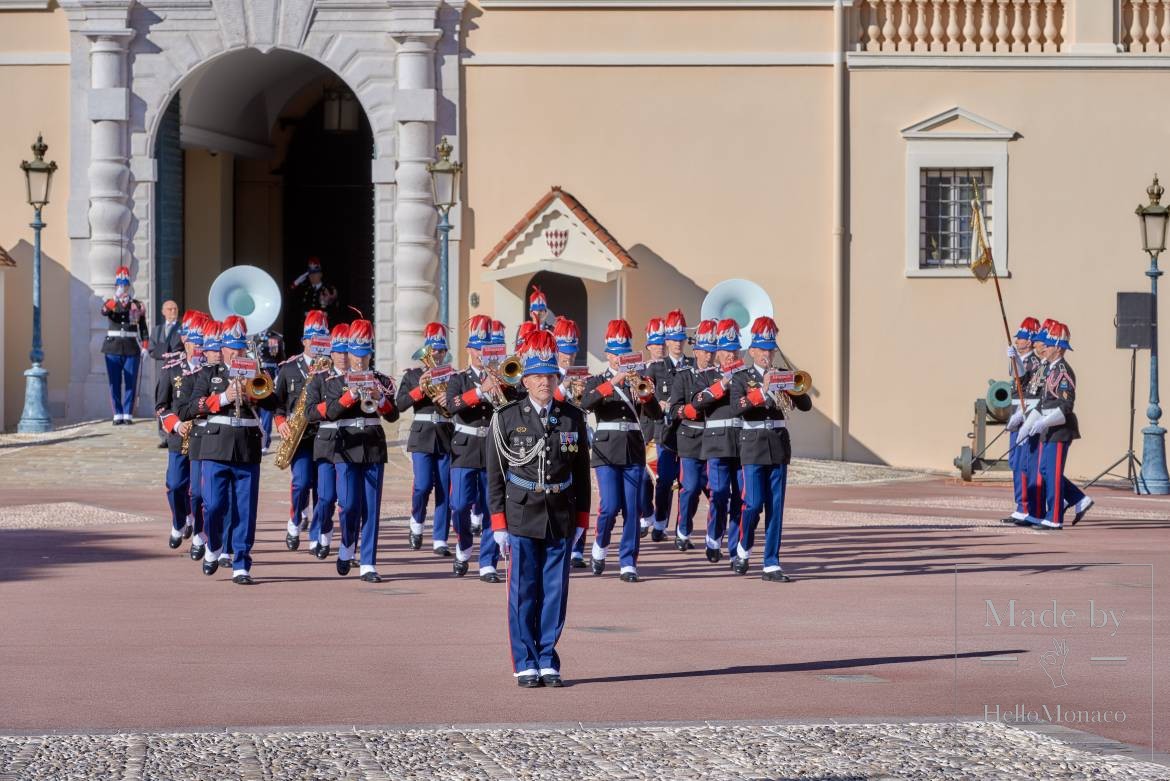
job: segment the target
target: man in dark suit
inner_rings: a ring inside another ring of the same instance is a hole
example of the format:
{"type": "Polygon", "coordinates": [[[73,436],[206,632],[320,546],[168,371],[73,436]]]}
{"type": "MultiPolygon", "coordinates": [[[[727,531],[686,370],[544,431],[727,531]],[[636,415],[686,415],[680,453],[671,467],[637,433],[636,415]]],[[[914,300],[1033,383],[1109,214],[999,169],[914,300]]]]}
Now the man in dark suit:
{"type": "MultiPolygon", "coordinates": [[[[172,300],[167,300],[162,305],[163,322],[156,325],[151,332],[149,353],[154,360],[158,362],[156,375],[162,382],[163,367],[178,360],[183,352],[182,332],[183,328],[178,319],[178,305],[172,300]]],[[[168,447],[168,436],[160,423],[158,431],[160,440],[159,449],[168,447]]]]}
{"type": "Polygon", "coordinates": [[[565,622],[572,546],[588,527],[591,496],[585,415],[579,407],[553,399],[553,392],[560,378],[555,356],[557,344],[551,332],[540,330],[531,336],[521,357],[526,397],[500,408],[491,421],[487,459],[488,502],[494,540],[504,550],[508,565],[508,626],[514,675],[520,688],[561,687],[560,660],[555,648],[565,622]]]}

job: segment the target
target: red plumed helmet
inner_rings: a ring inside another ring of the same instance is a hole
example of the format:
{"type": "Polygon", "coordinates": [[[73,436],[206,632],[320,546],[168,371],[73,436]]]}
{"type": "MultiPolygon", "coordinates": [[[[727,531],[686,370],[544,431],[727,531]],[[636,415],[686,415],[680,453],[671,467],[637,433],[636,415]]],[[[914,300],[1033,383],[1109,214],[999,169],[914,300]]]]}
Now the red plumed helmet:
{"type": "Polygon", "coordinates": [[[1039,331],[1041,326],[1039,320],[1034,317],[1027,317],[1020,323],[1020,329],[1029,331],[1033,333],[1039,331]]]}
{"type": "Polygon", "coordinates": [[[321,310],[309,310],[305,316],[303,326],[303,333],[307,335],[325,335],[329,333],[329,328],[327,316],[325,312],[321,310]]]}
{"type": "Polygon", "coordinates": [[[529,310],[532,312],[542,312],[547,310],[547,300],[544,294],[538,287],[534,286],[533,291],[529,298],[529,310]]]}
{"type": "Polygon", "coordinates": [[[542,329],[537,329],[527,337],[522,352],[524,356],[534,355],[539,357],[543,360],[550,360],[557,349],[555,338],[549,331],[542,329]]]}
{"type": "Polygon", "coordinates": [[[563,316],[559,316],[554,326],[553,333],[555,338],[577,339],[579,335],[578,329],[576,323],[571,319],[563,316]]]}
{"type": "Polygon", "coordinates": [[[516,337],[515,344],[516,351],[518,352],[524,349],[528,339],[532,334],[541,330],[533,321],[525,321],[519,326],[516,337]]]}
{"type": "Polygon", "coordinates": [[[685,328],[687,325],[684,313],[680,310],[676,309],[668,313],[665,319],[665,325],[667,329],[676,328],[685,328]]]}
{"type": "Polygon", "coordinates": [[[632,330],[628,322],[622,318],[609,321],[606,332],[606,339],[632,339],[632,330]]]}
{"type": "Polygon", "coordinates": [[[126,266],[120,266],[115,270],[114,279],[115,285],[128,285],[130,282],[130,269],[126,266]]]}
{"type": "Polygon", "coordinates": [[[470,318],[467,327],[467,341],[466,346],[470,348],[480,349],[487,344],[490,338],[491,326],[492,321],[490,317],[480,314],[470,318]]]}

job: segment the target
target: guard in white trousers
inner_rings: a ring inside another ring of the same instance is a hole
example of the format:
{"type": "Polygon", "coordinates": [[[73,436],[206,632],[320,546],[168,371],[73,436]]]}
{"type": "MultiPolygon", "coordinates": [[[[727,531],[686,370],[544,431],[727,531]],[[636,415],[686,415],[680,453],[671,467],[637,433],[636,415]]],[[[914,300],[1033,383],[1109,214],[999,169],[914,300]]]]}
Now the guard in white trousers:
{"type": "Polygon", "coordinates": [[[795,409],[808,412],[813,407],[807,393],[795,395],[777,387],[780,383],[772,369],[773,356],[776,349],[777,324],[769,317],[759,317],[751,325],[752,336],[748,352],[752,365],[733,375],[730,389],[731,405],[743,421],[739,452],[744,490],[744,505],[741,539],[731,565],[736,574],[746,574],[758,522],[762,513],[765,523],[764,566],[763,581],[788,582],[792,579],[783,572],[779,558],[788,465],[791,459],[791,447],[786,418],[795,409]]]}
{"type": "Polygon", "coordinates": [[[571,542],[584,534],[588,523],[591,496],[584,412],[575,406],[555,401],[552,394],[559,380],[554,337],[547,331],[539,331],[531,336],[523,353],[523,383],[528,396],[501,408],[493,419],[487,468],[492,531],[507,557],[508,606],[507,617],[513,673],[520,688],[562,687],[561,662],[556,647],[567,616],[571,542]]]}

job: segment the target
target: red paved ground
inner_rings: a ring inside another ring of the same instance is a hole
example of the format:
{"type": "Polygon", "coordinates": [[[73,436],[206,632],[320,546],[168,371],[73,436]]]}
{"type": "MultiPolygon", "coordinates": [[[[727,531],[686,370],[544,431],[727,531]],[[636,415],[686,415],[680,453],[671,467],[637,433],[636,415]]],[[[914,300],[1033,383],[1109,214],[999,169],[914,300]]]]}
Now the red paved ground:
{"type": "MultiPolygon", "coordinates": [[[[333,564],[283,550],[279,490],[266,491],[253,588],[234,587],[225,573],[206,579],[184,553],[165,547],[165,518],[158,494],[65,488],[53,497],[155,516],[153,524],[0,533],[0,731],[167,729],[226,726],[713,719],[983,715],[987,705],[1126,711],[1123,724],[1066,724],[1131,743],[1150,745],[1151,687],[1159,704],[1170,698],[1165,656],[1170,503],[1097,488],[1098,505],[1125,517],[1088,519],[1073,530],[1047,535],[990,527],[812,525],[808,520],[786,524],[784,561],[799,581],[788,585],[760,582],[757,561],[746,579],[704,561],[700,550],[678,555],[667,543],[645,545],[639,585],[575,571],[562,650],[565,676],[574,684],[561,691],[519,691],[512,683],[505,640],[504,587],[451,578],[449,560],[408,550],[401,520],[383,531],[380,570],[388,581],[376,586],[336,577],[333,564]],[[1054,598],[1077,611],[1080,625],[1058,631],[986,627],[986,598],[1004,608],[1011,597],[1043,608],[1054,598]],[[1037,661],[1054,638],[1069,643],[1065,686],[1052,687],[1037,661]],[[1084,625],[1088,600],[1127,613],[1116,638],[1084,625]],[[1089,654],[1127,656],[1124,667],[1089,665],[1089,654]],[[982,663],[987,654],[1016,654],[1014,667],[982,663]],[[829,680],[823,675],[876,675],[877,681],[829,680]],[[1074,566],[1092,562],[1139,564],[1129,569],[1074,566]],[[1151,651],[1159,673],[1151,680],[1151,651]]],[[[1008,490],[934,480],[844,487],[790,488],[790,507],[864,513],[879,521],[883,514],[945,516],[941,509],[897,503],[965,499],[1008,502],[1008,490]]],[[[45,491],[2,486],[0,506],[46,501],[45,491]]],[[[1154,745],[1170,750],[1170,730],[1160,718],[1154,745]]],[[[964,517],[998,518],[995,510],[962,509],[964,517]]]]}

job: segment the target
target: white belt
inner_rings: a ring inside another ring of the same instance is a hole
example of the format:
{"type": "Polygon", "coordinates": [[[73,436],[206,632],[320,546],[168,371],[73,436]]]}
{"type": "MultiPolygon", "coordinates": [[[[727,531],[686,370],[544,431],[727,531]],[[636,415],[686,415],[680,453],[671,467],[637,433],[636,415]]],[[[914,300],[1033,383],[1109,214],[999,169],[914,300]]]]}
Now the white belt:
{"type": "Polygon", "coordinates": [[[599,422],[596,428],[597,431],[612,430],[627,432],[632,431],[641,431],[640,424],[635,422],[610,422],[599,422]]]}
{"type": "Polygon", "coordinates": [[[352,418],[335,421],[328,421],[320,423],[318,427],[321,429],[334,429],[346,427],[357,427],[361,428],[380,425],[381,419],[374,417],[365,417],[361,418],[352,418]]]}
{"type": "Polygon", "coordinates": [[[682,421],[682,425],[689,428],[701,430],[705,428],[705,424],[701,422],[687,421],[682,421]]]}
{"type": "Polygon", "coordinates": [[[459,423],[454,423],[454,431],[476,437],[485,438],[488,432],[488,427],[475,427],[466,425],[459,423]]]}
{"type": "Polygon", "coordinates": [[[436,423],[446,422],[446,419],[436,413],[417,413],[413,416],[413,420],[417,422],[427,422],[436,423]]]}
{"type": "Polygon", "coordinates": [[[781,429],[786,428],[786,420],[764,420],[762,421],[742,421],[743,428],[748,429],[781,429]]]}
{"type": "Polygon", "coordinates": [[[256,418],[235,418],[225,415],[212,415],[207,418],[208,423],[212,423],[222,425],[228,425],[234,427],[257,427],[261,424],[256,418]]]}
{"type": "Polygon", "coordinates": [[[723,428],[740,428],[744,426],[744,421],[739,418],[725,418],[727,419],[707,420],[706,423],[706,428],[712,428],[716,429],[723,428]]]}
{"type": "Polygon", "coordinates": [[[133,331],[114,330],[110,330],[106,332],[108,337],[126,337],[133,338],[137,337],[137,332],[133,331]]]}

